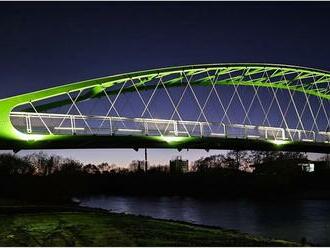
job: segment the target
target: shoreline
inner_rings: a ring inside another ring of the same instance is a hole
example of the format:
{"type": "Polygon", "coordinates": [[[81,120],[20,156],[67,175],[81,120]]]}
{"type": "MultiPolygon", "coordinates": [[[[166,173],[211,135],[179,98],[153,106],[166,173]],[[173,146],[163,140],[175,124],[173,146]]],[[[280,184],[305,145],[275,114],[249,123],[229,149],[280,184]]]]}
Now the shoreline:
{"type": "MultiPolygon", "coordinates": [[[[146,216],[122,213],[114,213],[110,211],[98,208],[83,207],[75,204],[68,204],[66,205],[48,205],[0,206],[0,215],[6,216],[6,218],[15,220],[22,219],[24,223],[28,222],[33,223],[35,219],[41,219],[43,223],[45,219],[53,223],[57,219],[53,216],[58,216],[68,225],[86,225],[89,223],[86,219],[97,220],[96,223],[109,219],[111,223],[117,223],[111,228],[118,229],[125,229],[125,236],[119,235],[118,240],[133,236],[132,240],[120,244],[124,246],[130,246],[131,242],[135,241],[135,246],[149,246],[153,245],[160,246],[199,246],[205,244],[204,246],[303,246],[298,242],[275,239],[241,232],[239,230],[227,229],[219,227],[196,224],[183,221],[160,219],[146,216]],[[139,226],[141,234],[136,236],[135,225],[139,226]],[[149,237],[148,231],[156,233],[153,237],[149,237]],[[129,228],[130,224],[134,223],[127,232],[125,222],[129,228]],[[82,219],[76,223],[70,219],[82,219]],[[204,244],[199,242],[204,239],[204,244]],[[199,239],[194,240],[195,237],[199,237],[199,239]],[[171,228],[171,232],[166,230],[171,228]]],[[[97,246],[113,246],[113,243],[97,243],[97,246]]],[[[8,244],[0,237],[0,246],[8,244]]],[[[65,243],[56,243],[56,245],[68,246],[65,243]]],[[[88,229],[93,230],[92,226],[86,229],[88,237],[88,229]]],[[[81,245],[86,246],[90,246],[82,241],[81,245]]],[[[102,233],[102,227],[99,232],[102,233]]],[[[104,232],[103,235],[108,235],[104,232]]],[[[10,234],[15,236],[16,234],[10,234]]]]}

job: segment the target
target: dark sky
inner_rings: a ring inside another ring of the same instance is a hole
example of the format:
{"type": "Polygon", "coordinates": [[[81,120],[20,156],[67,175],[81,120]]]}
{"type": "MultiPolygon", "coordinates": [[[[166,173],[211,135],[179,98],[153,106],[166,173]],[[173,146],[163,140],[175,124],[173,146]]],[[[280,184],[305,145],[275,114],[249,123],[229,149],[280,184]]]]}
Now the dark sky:
{"type": "Polygon", "coordinates": [[[165,66],[205,63],[244,62],[261,62],[291,64],[330,70],[330,3],[322,2],[315,3],[297,2],[262,3],[258,2],[243,3],[239,2],[224,3],[220,2],[164,2],[160,3],[152,2],[139,3],[121,2],[78,3],[60,2],[10,3],[0,2],[0,83],[2,87],[0,98],[25,92],[80,80],[119,73],[165,66]]]}
{"type": "Polygon", "coordinates": [[[233,2],[229,3],[215,2],[186,2],[178,3],[174,2],[160,3],[155,2],[137,3],[124,2],[74,3],[65,2],[7,3],[1,2],[0,7],[0,83],[5,84],[7,90],[0,92],[1,97],[73,81],[118,73],[163,66],[203,63],[238,62],[263,62],[292,64],[326,69],[330,70],[330,34],[329,30],[330,18],[330,3],[305,3],[293,2],[267,3],[251,2],[247,3],[233,2]]]}

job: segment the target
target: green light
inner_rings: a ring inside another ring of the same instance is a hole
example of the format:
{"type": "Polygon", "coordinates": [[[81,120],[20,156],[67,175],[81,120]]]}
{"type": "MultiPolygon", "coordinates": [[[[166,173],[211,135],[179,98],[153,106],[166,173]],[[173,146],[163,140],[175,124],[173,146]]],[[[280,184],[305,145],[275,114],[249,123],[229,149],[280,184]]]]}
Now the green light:
{"type": "Polygon", "coordinates": [[[15,129],[15,134],[17,135],[14,135],[20,139],[20,140],[29,141],[37,141],[44,140],[48,135],[32,134],[26,134],[22,133],[15,129]]]}
{"type": "Polygon", "coordinates": [[[161,136],[160,139],[168,143],[182,142],[183,141],[187,140],[187,137],[183,137],[171,136],[161,136]]]}
{"type": "Polygon", "coordinates": [[[276,145],[281,146],[279,145],[284,145],[290,143],[290,141],[280,140],[271,140],[268,142],[270,142],[276,145]]]}

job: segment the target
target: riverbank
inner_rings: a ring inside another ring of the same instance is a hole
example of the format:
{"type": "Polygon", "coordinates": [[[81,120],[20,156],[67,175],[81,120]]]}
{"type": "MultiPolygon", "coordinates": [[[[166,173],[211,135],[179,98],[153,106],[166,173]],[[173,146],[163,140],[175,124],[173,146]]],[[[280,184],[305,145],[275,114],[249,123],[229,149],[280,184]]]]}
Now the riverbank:
{"type": "Polygon", "coordinates": [[[241,233],[237,231],[191,224],[183,222],[159,220],[147,217],[124,214],[116,214],[97,209],[93,209],[75,206],[66,206],[62,207],[54,206],[25,206],[23,207],[5,206],[0,207],[0,246],[300,246],[300,244],[293,242],[278,240],[273,240],[262,237],[241,233]]]}

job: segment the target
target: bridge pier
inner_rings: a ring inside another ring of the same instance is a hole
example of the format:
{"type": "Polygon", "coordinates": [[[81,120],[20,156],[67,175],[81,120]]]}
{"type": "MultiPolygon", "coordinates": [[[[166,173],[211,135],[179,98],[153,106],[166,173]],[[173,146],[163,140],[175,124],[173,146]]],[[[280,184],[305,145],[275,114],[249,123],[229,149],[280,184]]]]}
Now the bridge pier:
{"type": "Polygon", "coordinates": [[[147,153],[147,148],[145,148],[145,156],[144,163],[145,169],[145,173],[147,173],[148,167],[147,153]]]}

